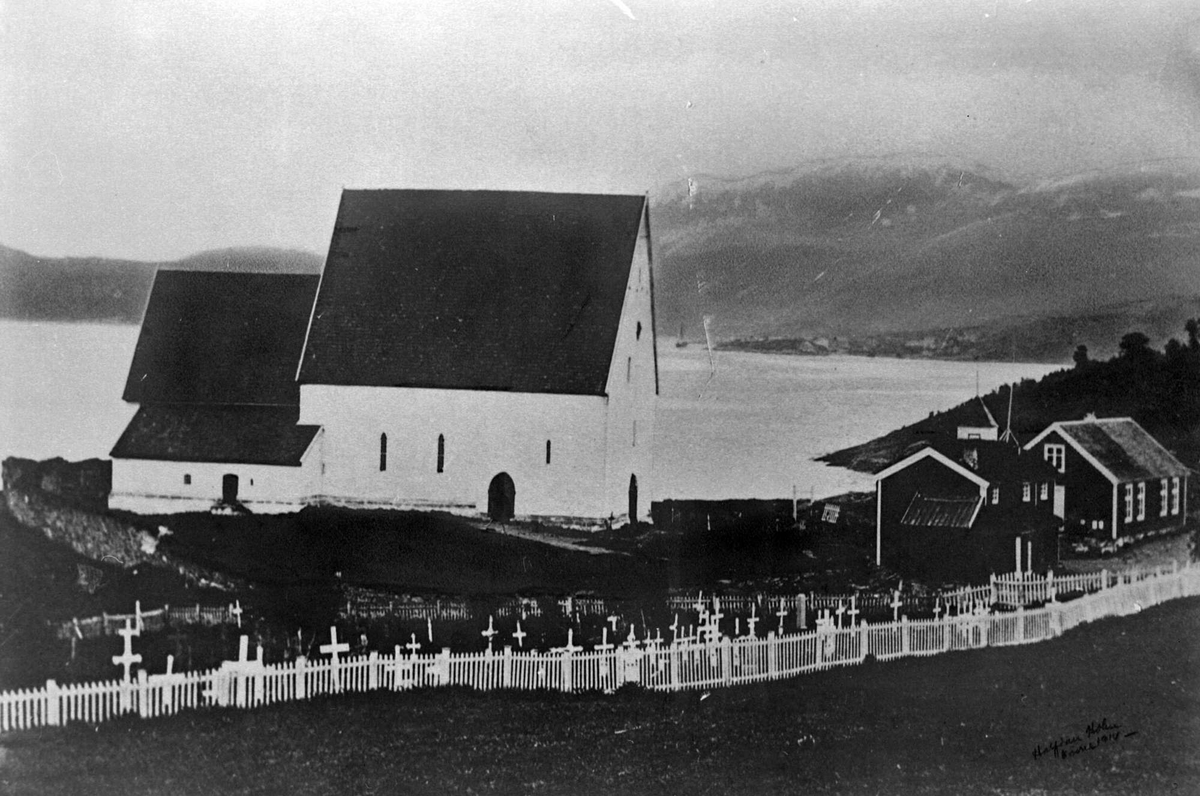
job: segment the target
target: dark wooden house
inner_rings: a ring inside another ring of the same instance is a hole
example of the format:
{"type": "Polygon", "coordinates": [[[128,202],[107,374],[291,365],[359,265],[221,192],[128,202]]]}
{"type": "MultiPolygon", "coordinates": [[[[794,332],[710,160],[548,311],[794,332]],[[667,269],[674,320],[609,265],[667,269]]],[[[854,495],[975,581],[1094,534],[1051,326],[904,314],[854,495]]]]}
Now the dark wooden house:
{"type": "Polygon", "coordinates": [[[1131,418],[1089,419],[1054,423],[1025,445],[1027,451],[1053,468],[1057,481],[1065,486],[1065,529],[1069,535],[1099,541],[1114,541],[1124,538],[1135,538],[1184,526],[1187,513],[1187,481],[1192,472],[1131,418]]]}
{"type": "Polygon", "coordinates": [[[925,446],[876,474],[876,563],[928,582],[981,582],[994,572],[1041,570],[1054,564],[1061,519],[1055,513],[1055,472],[1038,457],[1011,443],[978,439],[942,440],[925,446]]]}

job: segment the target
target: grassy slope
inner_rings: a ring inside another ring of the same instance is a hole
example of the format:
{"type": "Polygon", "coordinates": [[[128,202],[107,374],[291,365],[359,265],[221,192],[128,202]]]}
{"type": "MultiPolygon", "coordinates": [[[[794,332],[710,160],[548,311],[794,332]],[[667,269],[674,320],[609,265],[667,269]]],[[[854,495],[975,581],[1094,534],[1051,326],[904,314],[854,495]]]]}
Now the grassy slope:
{"type": "Polygon", "coordinates": [[[618,696],[478,693],[451,691],[349,696],[251,711],[206,711],[155,721],[129,719],[96,727],[80,726],[10,735],[0,740],[0,782],[10,793],[466,793],[1005,793],[1196,793],[1200,782],[1200,598],[1160,606],[1132,618],[1103,620],[1048,643],[854,667],[762,686],[675,695],[624,692],[618,696]],[[1086,724],[1103,719],[1122,726],[1119,742],[1071,758],[1033,757],[1034,749],[1066,735],[1084,735],[1086,724]]]}
{"type": "MultiPolygon", "coordinates": [[[[1014,387],[1012,428],[1022,442],[1027,441],[1053,421],[1081,419],[1090,412],[1100,417],[1131,416],[1183,461],[1193,467],[1200,458],[1200,361],[1194,356],[1169,359],[1157,354],[1149,362],[1139,363],[1118,357],[1105,362],[1094,362],[1082,369],[1067,369],[1050,374],[1038,381],[1026,380],[1014,387]]],[[[876,472],[903,457],[915,445],[930,438],[930,432],[954,434],[958,416],[970,405],[971,401],[865,443],[821,456],[820,461],[864,472],[876,472]]],[[[1008,388],[999,389],[983,398],[997,421],[1003,426],[1008,411],[1008,388]]]]}
{"type": "Polygon", "coordinates": [[[142,519],[150,524],[163,523],[173,531],[163,545],[173,553],[226,572],[262,582],[328,581],[338,571],[346,582],[393,587],[417,592],[471,595],[522,592],[564,593],[591,591],[618,596],[638,595],[661,581],[653,561],[633,556],[591,555],[486,531],[451,515],[411,512],[356,511],[315,507],[290,516],[216,517],[204,514],[142,519]]]}

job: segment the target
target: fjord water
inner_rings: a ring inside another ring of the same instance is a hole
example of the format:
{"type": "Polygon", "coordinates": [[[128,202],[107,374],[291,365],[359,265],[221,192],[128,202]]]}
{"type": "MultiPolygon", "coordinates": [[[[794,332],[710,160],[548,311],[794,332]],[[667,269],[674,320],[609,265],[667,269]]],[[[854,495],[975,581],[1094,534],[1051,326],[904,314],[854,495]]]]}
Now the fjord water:
{"type": "MultiPolygon", "coordinates": [[[[840,356],[814,357],[728,352],[714,353],[715,375],[704,347],[675,348],[673,339],[662,338],[658,355],[660,397],[655,436],[656,498],[790,498],[794,486],[802,499],[873,488],[870,476],[812,462],[816,456],[872,438],[962,402],[975,394],[977,373],[981,393],[1012,381],[1044,375],[1062,366],[1020,363],[967,363],[840,356]]],[[[76,459],[106,456],[135,410],[120,399],[138,331],[137,326],[0,321],[0,456],[76,459]]]]}

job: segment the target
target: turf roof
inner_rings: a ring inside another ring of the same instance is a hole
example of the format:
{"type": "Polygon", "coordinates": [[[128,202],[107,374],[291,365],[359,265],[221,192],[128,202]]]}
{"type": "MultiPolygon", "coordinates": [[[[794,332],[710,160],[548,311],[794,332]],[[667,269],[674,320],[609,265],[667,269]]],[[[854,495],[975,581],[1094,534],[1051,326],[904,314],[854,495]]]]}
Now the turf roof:
{"type": "Polygon", "coordinates": [[[644,196],[596,195],[482,191],[344,190],[299,372],[300,383],[438,388],[603,395],[645,203],[644,196]]]}
{"type": "Polygon", "coordinates": [[[302,457],[321,427],[310,425],[298,425],[299,407],[164,404],[140,407],[111,452],[112,458],[199,462],[220,462],[290,466],[300,466],[302,457]]]}
{"type": "Polygon", "coordinates": [[[299,405],[299,393],[295,374],[319,277],[311,275],[180,271],[160,270],[156,276],[122,398],[135,403],[165,403],[299,405]]]}

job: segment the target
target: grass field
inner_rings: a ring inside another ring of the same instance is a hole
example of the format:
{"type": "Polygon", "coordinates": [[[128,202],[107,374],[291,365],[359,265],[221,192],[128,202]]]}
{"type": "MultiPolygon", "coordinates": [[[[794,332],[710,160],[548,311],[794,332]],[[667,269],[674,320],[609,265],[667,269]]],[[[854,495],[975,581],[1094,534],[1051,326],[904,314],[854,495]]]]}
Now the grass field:
{"type": "Polygon", "coordinates": [[[492,793],[688,793],[1153,794],[1200,793],[1200,597],[1172,602],[1128,618],[1103,620],[1043,644],[869,664],[765,685],[672,696],[629,691],[614,696],[480,693],[452,690],[331,698],[252,711],[212,710],[149,722],[131,718],[93,728],[85,725],[0,736],[0,786],[8,794],[492,793]],[[1063,738],[1095,739],[1115,737],[1070,757],[1033,753],[1063,738]],[[1114,728],[1088,735],[1089,723],[1114,728]]]}

